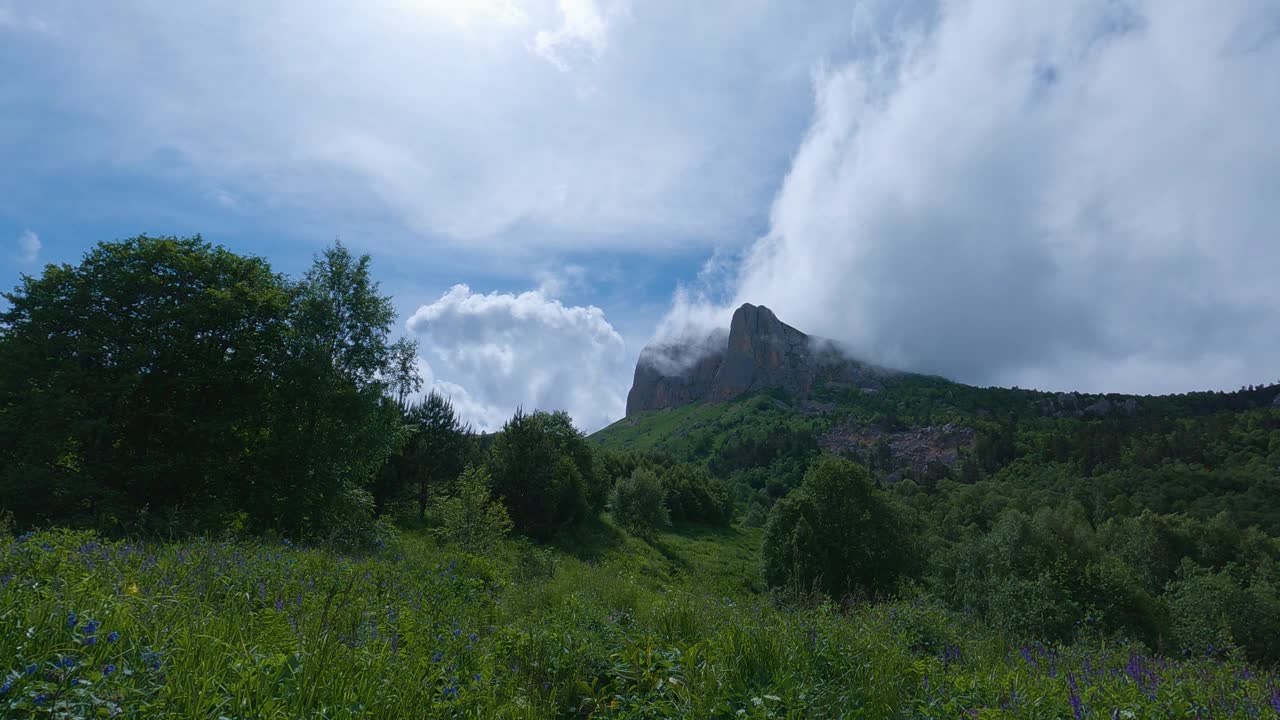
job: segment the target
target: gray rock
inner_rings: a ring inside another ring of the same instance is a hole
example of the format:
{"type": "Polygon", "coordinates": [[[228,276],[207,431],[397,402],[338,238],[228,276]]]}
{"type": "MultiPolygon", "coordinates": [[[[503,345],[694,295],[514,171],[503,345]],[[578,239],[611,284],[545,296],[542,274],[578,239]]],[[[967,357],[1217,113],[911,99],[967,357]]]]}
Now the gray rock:
{"type": "Polygon", "coordinates": [[[1279,394],[1273,399],[1272,404],[1272,406],[1279,407],[1280,407],[1280,394],[1279,394]]]}
{"type": "Polygon", "coordinates": [[[725,401],[747,393],[769,389],[781,389],[794,399],[803,403],[817,379],[854,386],[866,386],[891,372],[849,359],[830,342],[813,338],[780,321],[768,307],[744,304],[733,314],[727,338],[721,330],[701,342],[677,341],[646,347],[641,353],[627,401],[627,416],[647,410],[677,407],[697,401],[725,401]]]}

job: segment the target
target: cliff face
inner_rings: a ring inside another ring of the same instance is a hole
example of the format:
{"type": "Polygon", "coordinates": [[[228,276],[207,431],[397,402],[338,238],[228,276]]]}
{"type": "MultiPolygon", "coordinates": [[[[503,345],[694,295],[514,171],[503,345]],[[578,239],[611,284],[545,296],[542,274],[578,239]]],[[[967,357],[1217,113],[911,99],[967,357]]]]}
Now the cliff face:
{"type": "Polygon", "coordinates": [[[646,347],[641,354],[628,397],[626,414],[630,416],[641,411],[677,407],[697,401],[725,401],[749,392],[777,388],[802,401],[806,397],[816,379],[862,384],[883,372],[844,357],[831,342],[815,339],[780,321],[768,307],[744,304],[733,315],[727,337],[721,330],[700,343],[670,343],[646,347]]]}

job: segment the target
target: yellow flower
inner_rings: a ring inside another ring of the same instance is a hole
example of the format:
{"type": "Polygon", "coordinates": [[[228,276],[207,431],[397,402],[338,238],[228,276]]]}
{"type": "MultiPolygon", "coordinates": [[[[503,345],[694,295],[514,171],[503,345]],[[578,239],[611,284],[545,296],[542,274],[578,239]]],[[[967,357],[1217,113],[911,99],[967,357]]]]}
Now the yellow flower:
{"type": "Polygon", "coordinates": [[[139,589],[136,583],[130,583],[125,589],[128,594],[133,595],[137,594],[139,589]]]}

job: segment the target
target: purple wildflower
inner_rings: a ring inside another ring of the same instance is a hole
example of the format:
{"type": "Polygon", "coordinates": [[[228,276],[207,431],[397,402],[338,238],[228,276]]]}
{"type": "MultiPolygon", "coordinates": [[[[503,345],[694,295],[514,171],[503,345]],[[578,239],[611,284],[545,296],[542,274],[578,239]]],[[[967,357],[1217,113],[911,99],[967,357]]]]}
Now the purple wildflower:
{"type": "Polygon", "coordinates": [[[1079,693],[1074,673],[1068,672],[1069,698],[1075,720],[1080,720],[1083,716],[1083,705],[1079,693]]]}

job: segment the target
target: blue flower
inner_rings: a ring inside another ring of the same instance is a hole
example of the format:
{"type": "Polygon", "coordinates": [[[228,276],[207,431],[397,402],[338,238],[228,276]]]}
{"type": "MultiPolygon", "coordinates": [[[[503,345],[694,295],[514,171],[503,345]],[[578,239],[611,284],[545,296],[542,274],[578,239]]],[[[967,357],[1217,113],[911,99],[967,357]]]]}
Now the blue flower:
{"type": "Polygon", "coordinates": [[[38,694],[34,699],[34,704],[38,706],[43,705],[47,698],[46,694],[38,694]]]}
{"type": "Polygon", "coordinates": [[[468,635],[468,638],[469,642],[474,643],[478,638],[477,634],[473,632],[468,635]]]}
{"type": "Polygon", "coordinates": [[[473,680],[479,683],[482,679],[482,673],[477,672],[473,676],[473,680]]]}
{"type": "Polygon", "coordinates": [[[113,643],[119,640],[120,633],[117,631],[111,631],[107,636],[107,641],[113,643]]]}
{"type": "Polygon", "coordinates": [[[28,665],[25,669],[25,675],[32,675],[36,673],[38,669],[38,665],[34,663],[28,665]]]}
{"type": "Polygon", "coordinates": [[[96,644],[97,638],[96,636],[91,635],[83,638],[82,643],[87,646],[92,646],[96,644]]]}
{"type": "Polygon", "coordinates": [[[458,693],[458,687],[451,685],[444,688],[444,694],[449,697],[456,697],[458,693]]]}
{"type": "Polygon", "coordinates": [[[116,668],[115,664],[107,664],[103,669],[103,675],[108,676],[115,672],[116,668]]]}
{"type": "Polygon", "coordinates": [[[76,664],[76,660],[72,657],[68,656],[62,659],[59,664],[62,668],[69,669],[73,668],[76,664]]]}
{"type": "Polygon", "coordinates": [[[0,687],[0,694],[4,694],[8,692],[11,687],[12,683],[12,678],[8,678],[0,687]]]}
{"type": "Polygon", "coordinates": [[[89,620],[86,624],[83,630],[84,633],[88,635],[92,635],[96,633],[97,629],[100,627],[100,623],[95,620],[89,620]]]}
{"type": "Polygon", "coordinates": [[[432,657],[432,661],[438,663],[443,659],[443,653],[440,651],[436,651],[432,657]]]}
{"type": "Polygon", "coordinates": [[[75,612],[70,612],[67,617],[67,626],[73,628],[77,625],[79,621],[78,616],[75,612]]]}

